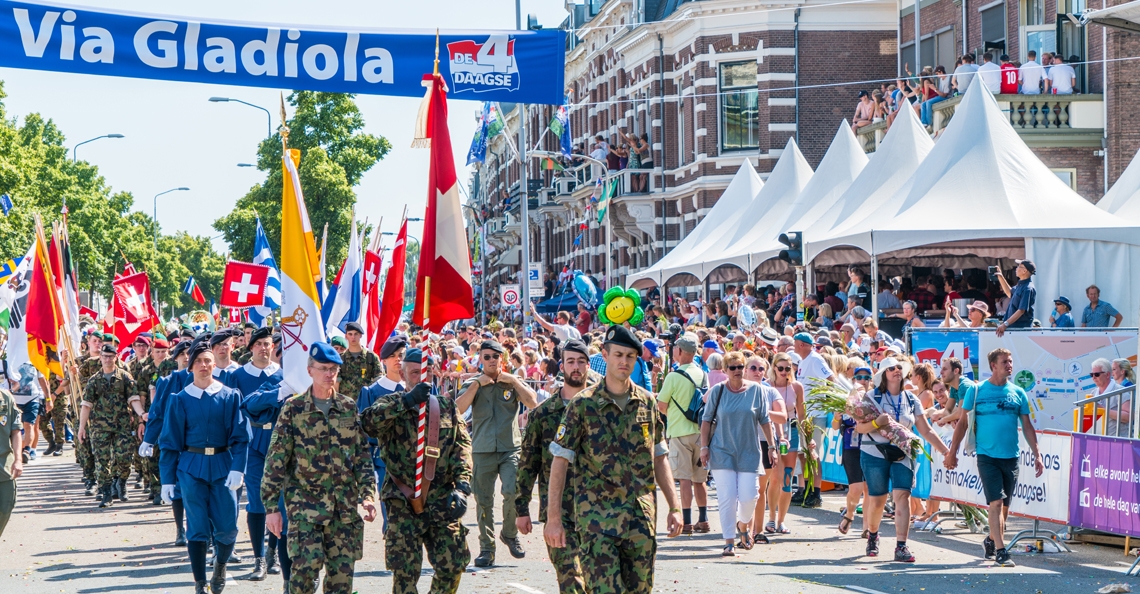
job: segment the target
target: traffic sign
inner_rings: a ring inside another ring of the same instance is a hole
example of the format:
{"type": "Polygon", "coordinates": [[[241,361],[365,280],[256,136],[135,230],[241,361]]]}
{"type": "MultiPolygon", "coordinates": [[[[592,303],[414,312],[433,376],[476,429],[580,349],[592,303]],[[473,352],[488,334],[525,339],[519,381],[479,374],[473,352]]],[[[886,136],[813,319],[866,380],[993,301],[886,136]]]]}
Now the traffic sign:
{"type": "Polygon", "coordinates": [[[508,285],[500,285],[500,296],[502,305],[506,307],[513,307],[519,305],[521,298],[520,286],[516,284],[510,284],[508,285]]]}
{"type": "Polygon", "coordinates": [[[529,263],[528,285],[532,299],[537,295],[541,295],[544,290],[541,269],[541,263],[529,263]]]}

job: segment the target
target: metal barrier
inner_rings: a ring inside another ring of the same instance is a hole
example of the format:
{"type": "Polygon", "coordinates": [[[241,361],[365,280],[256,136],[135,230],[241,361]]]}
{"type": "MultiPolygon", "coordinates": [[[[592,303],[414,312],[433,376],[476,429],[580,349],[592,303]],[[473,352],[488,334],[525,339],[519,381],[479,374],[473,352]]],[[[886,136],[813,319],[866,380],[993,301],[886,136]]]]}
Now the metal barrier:
{"type": "Polygon", "coordinates": [[[1138,439],[1136,417],[1140,412],[1140,403],[1135,396],[1136,386],[1128,386],[1101,395],[1088,397],[1074,403],[1074,432],[1113,437],[1138,439]],[[1128,420],[1121,422],[1120,420],[1122,411],[1128,415],[1128,420]]]}

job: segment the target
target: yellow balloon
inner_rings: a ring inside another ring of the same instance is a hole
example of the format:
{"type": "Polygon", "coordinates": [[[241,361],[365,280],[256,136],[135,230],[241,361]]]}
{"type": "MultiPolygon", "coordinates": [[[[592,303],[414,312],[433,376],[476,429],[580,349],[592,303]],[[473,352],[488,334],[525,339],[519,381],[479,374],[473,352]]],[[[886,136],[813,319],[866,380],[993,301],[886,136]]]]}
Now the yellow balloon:
{"type": "Polygon", "coordinates": [[[627,321],[633,317],[636,307],[631,299],[625,296],[621,296],[611,300],[607,305],[605,310],[607,318],[615,324],[621,324],[627,321]]]}

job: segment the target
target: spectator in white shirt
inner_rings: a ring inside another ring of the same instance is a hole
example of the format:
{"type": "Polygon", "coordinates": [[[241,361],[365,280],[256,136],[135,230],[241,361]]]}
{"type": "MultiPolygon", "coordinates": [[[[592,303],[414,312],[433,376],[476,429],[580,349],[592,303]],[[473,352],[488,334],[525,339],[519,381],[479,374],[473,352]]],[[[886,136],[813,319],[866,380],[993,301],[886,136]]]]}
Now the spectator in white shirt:
{"type": "Polygon", "coordinates": [[[1019,69],[1019,79],[1022,94],[1041,94],[1041,82],[1045,77],[1045,68],[1036,62],[1036,51],[1029,51],[1027,54],[1027,62],[1022,65],[1019,69]]]}
{"type": "Polygon", "coordinates": [[[556,323],[552,323],[539,314],[534,303],[532,301],[531,309],[536,321],[541,326],[558,338],[560,342],[564,343],[572,339],[581,339],[581,335],[577,329],[571,323],[570,314],[565,311],[558,311],[556,315],[556,323]]]}
{"type": "Polygon", "coordinates": [[[964,95],[978,70],[974,62],[974,56],[967,54],[962,57],[962,64],[955,69],[954,74],[954,85],[959,95],[964,95]]]}
{"type": "Polygon", "coordinates": [[[1069,65],[1064,63],[1064,58],[1060,54],[1053,57],[1053,66],[1049,69],[1047,85],[1049,84],[1054,94],[1072,94],[1076,85],[1076,74],[1074,69],[1069,65]]]}
{"type": "Polygon", "coordinates": [[[977,68],[977,74],[992,94],[996,94],[1000,93],[1001,81],[1001,76],[1000,67],[993,62],[993,55],[990,51],[983,55],[984,64],[977,68]]]}

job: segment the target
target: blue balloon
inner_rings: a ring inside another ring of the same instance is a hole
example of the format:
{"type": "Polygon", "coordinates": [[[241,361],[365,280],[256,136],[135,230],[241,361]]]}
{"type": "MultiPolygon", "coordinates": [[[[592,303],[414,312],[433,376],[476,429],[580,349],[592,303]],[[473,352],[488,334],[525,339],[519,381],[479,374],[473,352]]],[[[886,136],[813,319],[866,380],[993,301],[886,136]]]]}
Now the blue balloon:
{"type": "Polygon", "coordinates": [[[572,285],[575,295],[583,302],[592,307],[596,303],[597,295],[597,290],[593,282],[579,271],[576,271],[572,285]]]}

